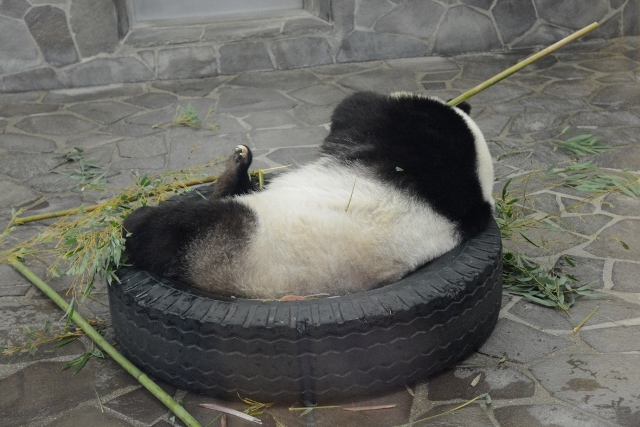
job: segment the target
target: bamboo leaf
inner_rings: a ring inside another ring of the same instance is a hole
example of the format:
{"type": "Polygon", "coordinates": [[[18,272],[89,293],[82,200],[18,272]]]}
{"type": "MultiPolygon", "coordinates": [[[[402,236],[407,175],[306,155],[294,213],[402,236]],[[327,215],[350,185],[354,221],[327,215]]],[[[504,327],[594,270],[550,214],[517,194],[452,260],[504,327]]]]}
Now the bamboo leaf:
{"type": "Polygon", "coordinates": [[[220,405],[213,403],[203,403],[199,405],[199,406],[204,408],[221,412],[232,415],[250,422],[257,424],[262,424],[261,420],[257,418],[239,411],[220,405]]]}

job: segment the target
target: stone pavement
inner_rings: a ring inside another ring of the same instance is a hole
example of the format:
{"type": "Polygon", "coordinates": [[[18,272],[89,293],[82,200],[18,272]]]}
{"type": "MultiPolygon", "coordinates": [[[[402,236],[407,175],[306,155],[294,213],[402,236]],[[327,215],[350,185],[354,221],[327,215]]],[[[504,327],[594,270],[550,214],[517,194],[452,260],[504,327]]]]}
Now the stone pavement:
{"type": "MultiPolygon", "coordinates": [[[[584,158],[603,168],[640,171],[640,37],[571,45],[471,99],[474,116],[486,135],[496,162],[498,195],[508,176],[514,176],[513,189],[526,188],[526,197],[520,197],[528,212],[537,217],[548,214],[569,233],[540,227],[526,233],[543,247],[535,248],[522,241],[506,242],[552,263],[560,253],[572,255],[579,265],[567,268],[583,282],[595,281],[606,299],[579,298],[568,313],[535,305],[505,293],[501,318],[493,335],[478,352],[454,368],[418,385],[376,396],[346,401],[343,405],[397,404],[396,408],[365,412],[319,409],[302,416],[277,405],[262,416],[266,425],[305,426],[394,426],[441,413],[485,392],[493,401],[479,400],[451,414],[414,425],[445,426],[640,426],[640,232],[640,201],[618,193],[595,197],[557,184],[537,171],[577,157],[549,142],[567,126],[573,127],[562,139],[589,132],[615,150],[584,158]],[[598,305],[599,309],[576,334],[571,330],[598,305]]],[[[189,80],[0,95],[0,218],[5,225],[13,208],[24,207],[29,215],[93,203],[106,194],[79,190],[77,182],[58,173],[74,169],[62,156],[76,147],[84,148],[84,156],[107,171],[108,187],[124,187],[132,181],[132,171],[157,173],[202,163],[225,154],[240,142],[253,148],[256,168],[302,163],[312,159],[327,130],[332,107],[353,90],[424,91],[448,99],[524,58],[527,53],[470,55],[447,58],[403,59],[189,80]],[[190,104],[204,117],[212,106],[216,111],[206,120],[219,126],[218,130],[154,126],[174,120],[177,106],[190,104]]],[[[84,338],[59,349],[44,344],[32,355],[25,352],[0,357],[0,426],[175,426],[170,413],[111,360],[93,358],[77,375],[61,366],[92,348],[84,338]]],[[[0,263],[0,344],[24,345],[23,326],[43,328],[47,321],[59,328],[62,313],[9,266],[0,263]]],[[[164,385],[203,425],[220,426],[218,415],[196,405],[213,400],[164,385]]],[[[109,319],[103,284],[81,309],[87,315],[109,319]]],[[[46,225],[41,222],[18,227],[12,235],[23,240],[46,225]]],[[[47,279],[59,291],[65,290],[68,280],[47,279]]],[[[35,259],[27,264],[41,276],[45,268],[35,259]]],[[[230,417],[228,426],[253,425],[230,417]]],[[[240,401],[225,403],[240,410],[246,408],[240,401]]]]}

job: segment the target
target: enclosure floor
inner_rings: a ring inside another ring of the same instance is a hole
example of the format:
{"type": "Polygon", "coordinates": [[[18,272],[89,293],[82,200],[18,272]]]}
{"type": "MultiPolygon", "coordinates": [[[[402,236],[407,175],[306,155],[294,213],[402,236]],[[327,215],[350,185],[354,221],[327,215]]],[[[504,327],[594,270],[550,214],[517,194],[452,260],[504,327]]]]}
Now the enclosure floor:
{"type": "MultiPolygon", "coordinates": [[[[472,114],[489,141],[497,176],[495,191],[498,198],[509,176],[512,196],[538,216],[549,215],[566,232],[540,226],[522,232],[541,247],[536,249],[518,235],[505,243],[507,249],[526,252],[544,262],[554,262],[560,254],[570,254],[578,265],[567,269],[583,283],[595,281],[606,299],[579,298],[567,314],[505,293],[500,319],[492,336],[477,352],[454,368],[423,382],[384,395],[338,402],[341,406],[397,405],[390,409],[356,412],[320,408],[303,415],[276,404],[261,416],[265,425],[304,426],[395,426],[439,414],[486,392],[492,397],[489,405],[484,398],[452,413],[414,425],[465,426],[640,426],[640,200],[619,193],[596,197],[558,184],[543,172],[552,165],[568,166],[576,156],[551,142],[590,132],[614,150],[579,158],[613,173],[625,169],[640,172],[640,36],[598,42],[574,43],[471,99],[472,114]],[[598,306],[597,310],[578,332],[572,330],[598,306]],[[572,127],[565,135],[558,136],[567,125],[572,127]]],[[[23,207],[28,215],[75,207],[104,199],[133,182],[133,172],[154,174],[196,165],[225,155],[240,142],[253,148],[255,169],[305,163],[313,158],[328,129],[332,109],[348,94],[356,90],[425,92],[448,100],[526,57],[528,53],[469,55],[445,58],[401,59],[209,78],[0,95],[0,220],[4,228],[14,208],[23,207]],[[67,164],[62,155],[78,147],[108,174],[105,192],[80,191],[77,181],[57,172],[71,173],[77,164],[67,164]],[[205,122],[218,128],[152,127],[174,120],[177,107],[191,104],[202,118],[213,108],[205,122]]],[[[173,426],[172,414],[112,360],[92,358],[78,375],[61,367],[93,347],[86,339],[57,349],[45,344],[32,355],[25,352],[0,357],[0,426],[173,426]]],[[[21,345],[26,341],[22,327],[43,328],[48,320],[57,329],[64,323],[60,310],[9,266],[0,263],[0,345],[21,345]]],[[[213,400],[164,385],[203,425],[220,426],[218,414],[197,406],[213,400]]],[[[104,284],[100,283],[80,309],[87,317],[109,318],[104,284]]],[[[52,220],[19,226],[11,235],[23,241],[52,220]]],[[[49,278],[53,287],[63,293],[69,283],[69,278],[49,278]]],[[[34,258],[26,264],[44,278],[46,267],[34,258]]],[[[227,426],[250,426],[248,422],[229,417],[227,426]]],[[[223,404],[241,410],[247,407],[238,399],[223,404]]]]}

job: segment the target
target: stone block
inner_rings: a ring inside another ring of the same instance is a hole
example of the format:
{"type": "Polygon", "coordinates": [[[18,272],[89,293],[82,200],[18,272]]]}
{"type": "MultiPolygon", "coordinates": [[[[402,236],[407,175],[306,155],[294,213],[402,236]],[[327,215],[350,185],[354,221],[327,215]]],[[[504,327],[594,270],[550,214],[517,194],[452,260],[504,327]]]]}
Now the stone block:
{"type": "Polygon", "coordinates": [[[3,390],[11,390],[10,394],[4,392],[0,398],[0,419],[11,419],[15,425],[27,425],[33,422],[76,407],[82,403],[96,399],[96,393],[102,397],[121,389],[137,384],[135,379],[110,360],[94,360],[82,369],[78,374],[74,374],[74,369],[64,370],[60,369],[64,362],[37,362],[1,380],[0,384],[3,390]],[[61,384],[73,382],[73,387],[61,387],[61,384]]]}
{"type": "Polygon", "coordinates": [[[25,17],[25,22],[31,34],[39,46],[44,56],[45,60],[54,66],[61,67],[78,62],[79,58],[67,24],[67,17],[63,10],[48,5],[35,7],[30,10],[25,17]]]}
{"type": "Polygon", "coordinates": [[[297,18],[289,20],[284,23],[282,33],[288,36],[297,36],[311,34],[328,34],[333,27],[331,24],[321,19],[313,17],[307,18],[297,18]]]}
{"type": "Polygon", "coordinates": [[[142,158],[160,155],[168,153],[164,134],[155,134],[131,139],[127,139],[117,142],[118,152],[121,157],[134,158],[142,158]]]}
{"type": "Polygon", "coordinates": [[[625,260],[640,261],[640,235],[637,231],[640,226],[640,220],[634,219],[624,219],[602,230],[595,240],[584,248],[584,250],[599,257],[616,258],[625,260]]]}
{"type": "Polygon", "coordinates": [[[96,127],[96,125],[87,121],[78,118],[70,114],[50,114],[52,115],[32,116],[28,117],[18,122],[15,126],[23,131],[34,134],[53,135],[74,135],[88,131],[96,127]]]}
{"type": "Polygon", "coordinates": [[[22,19],[25,13],[32,6],[25,0],[4,0],[0,5],[0,14],[5,16],[17,19],[22,19]]]}
{"type": "Polygon", "coordinates": [[[534,395],[535,384],[531,379],[516,370],[503,367],[488,367],[486,368],[457,368],[441,374],[429,380],[428,387],[428,399],[434,401],[446,401],[456,399],[471,399],[483,393],[490,393],[492,398],[503,398],[510,399],[530,397],[534,395]],[[474,386],[470,385],[478,376],[481,377],[474,386]]]}
{"type": "Polygon", "coordinates": [[[333,85],[327,84],[315,84],[290,92],[289,95],[303,102],[314,105],[330,105],[334,106],[336,105],[347,96],[347,93],[333,85]]]}
{"type": "Polygon", "coordinates": [[[182,26],[175,28],[138,28],[131,31],[125,41],[126,44],[136,47],[146,47],[168,45],[175,45],[185,43],[191,43],[199,41],[202,33],[202,27],[196,27],[182,26]]]}
{"type": "Polygon", "coordinates": [[[640,402],[637,398],[637,386],[640,381],[640,371],[629,367],[640,366],[640,354],[607,354],[599,355],[574,354],[554,357],[531,367],[531,371],[541,384],[551,395],[580,409],[616,423],[624,427],[637,427],[638,414],[640,410],[640,402]]]}
{"type": "Polygon", "coordinates": [[[594,22],[600,21],[609,11],[609,2],[606,0],[594,0],[587,2],[579,0],[567,0],[560,2],[552,0],[534,0],[539,17],[546,22],[564,27],[573,30],[577,30],[594,22]]]}
{"type": "Polygon", "coordinates": [[[640,2],[636,1],[628,1],[625,6],[623,10],[622,31],[621,35],[625,36],[636,35],[640,35],[640,2]]]}
{"type": "Polygon", "coordinates": [[[235,42],[250,39],[259,39],[273,37],[280,34],[282,23],[281,19],[267,19],[263,20],[245,22],[219,23],[205,27],[203,38],[204,41],[211,41],[217,43],[222,43],[235,42]]]}
{"type": "Polygon", "coordinates": [[[123,39],[130,30],[130,24],[128,15],[127,4],[127,0],[113,0],[116,10],[118,29],[118,35],[119,39],[123,39]]]}
{"type": "Polygon", "coordinates": [[[158,155],[156,156],[141,158],[129,158],[113,162],[110,168],[111,171],[131,170],[138,170],[144,172],[152,170],[159,170],[165,167],[165,155],[158,155]]]}
{"type": "Polygon", "coordinates": [[[296,106],[296,102],[286,97],[276,90],[256,88],[240,88],[229,91],[225,91],[221,93],[217,104],[216,111],[220,113],[238,113],[254,111],[275,110],[289,109],[296,106]]]}
{"type": "Polygon", "coordinates": [[[330,123],[331,119],[331,115],[335,107],[331,106],[318,106],[306,104],[300,104],[294,110],[294,114],[297,119],[309,125],[321,125],[330,123]]]}
{"type": "Polygon", "coordinates": [[[277,149],[270,153],[266,156],[269,160],[281,166],[292,165],[298,165],[311,162],[317,159],[319,152],[319,147],[290,147],[288,148],[283,148],[277,149]]]}
{"type": "Polygon", "coordinates": [[[38,48],[24,24],[13,19],[0,16],[0,74],[20,72],[26,69],[32,68],[41,65],[42,61],[38,48]]]}
{"type": "Polygon", "coordinates": [[[518,1],[498,1],[492,11],[497,26],[502,36],[503,41],[506,45],[518,37],[530,30],[537,21],[536,12],[531,0],[522,0],[518,1]]]}
{"type": "MultiPolygon", "coordinates": [[[[171,141],[168,168],[172,170],[202,165],[208,162],[216,160],[226,160],[233,149],[239,144],[250,145],[249,141],[244,134],[237,133],[228,135],[221,137],[206,131],[195,133],[191,138],[178,138],[171,141]]],[[[221,173],[221,165],[216,172],[221,173]]]]}
{"type": "Polygon", "coordinates": [[[573,118],[569,119],[570,124],[577,127],[582,126],[596,126],[600,127],[623,126],[627,126],[636,127],[640,125],[640,110],[636,109],[631,110],[597,111],[587,111],[577,113],[573,118]]]}
{"type": "Polygon", "coordinates": [[[359,4],[358,8],[358,12],[355,17],[355,25],[361,27],[369,27],[373,26],[375,21],[394,7],[386,0],[368,0],[359,4]]]}
{"type": "Polygon", "coordinates": [[[98,134],[96,135],[85,135],[68,139],[66,142],[66,148],[70,151],[72,148],[77,147],[85,149],[92,148],[118,141],[123,137],[106,134],[98,134]]]}
{"type": "Polygon", "coordinates": [[[272,45],[272,50],[275,57],[276,67],[280,69],[287,69],[314,66],[333,63],[330,51],[330,46],[325,38],[313,37],[303,37],[276,41],[272,45]]]}
{"type": "MultiPolygon", "coordinates": [[[[385,62],[392,68],[399,69],[421,73],[429,73],[425,77],[433,75],[437,76],[437,79],[430,79],[431,81],[436,80],[449,80],[456,76],[460,70],[460,66],[455,62],[450,59],[441,57],[425,57],[421,58],[408,58],[390,59],[385,62]]],[[[427,80],[424,76],[422,80],[427,80]]]]}
{"type": "MultiPolygon", "coordinates": [[[[172,106],[167,107],[131,117],[126,118],[124,121],[128,124],[145,125],[152,129],[153,126],[165,125],[177,118],[177,109],[172,106]]],[[[159,129],[155,129],[157,132],[159,129]]],[[[130,136],[136,136],[135,134],[130,136]]]]}
{"type": "Polygon", "coordinates": [[[383,63],[379,62],[369,61],[371,62],[362,62],[342,63],[319,66],[313,68],[313,73],[318,75],[335,76],[339,76],[343,74],[348,74],[360,72],[370,69],[378,67],[383,63]]]}
{"type": "Polygon", "coordinates": [[[46,94],[42,102],[46,104],[67,104],[105,99],[105,98],[128,97],[140,94],[145,91],[144,85],[132,83],[133,84],[116,85],[97,87],[91,87],[91,86],[58,90],[52,91],[46,94]]]}
{"type": "Polygon", "coordinates": [[[433,34],[436,29],[441,17],[445,11],[444,7],[432,1],[416,0],[409,0],[400,4],[390,12],[378,19],[374,26],[375,31],[383,33],[403,34],[408,35],[422,39],[427,39],[433,34]]]}
{"type": "Polygon", "coordinates": [[[415,425],[419,426],[422,425],[432,427],[460,427],[465,426],[472,427],[493,427],[494,425],[484,409],[479,405],[472,405],[459,409],[456,408],[459,404],[447,404],[432,407],[427,411],[423,413],[418,412],[420,415],[411,418],[416,422],[426,418],[430,418],[429,420],[415,425]],[[447,412],[447,416],[436,417],[436,416],[447,412]]]}
{"type": "Polygon", "coordinates": [[[568,30],[554,26],[544,24],[536,26],[522,37],[522,38],[512,45],[512,48],[521,49],[531,48],[550,45],[564,38],[572,33],[568,30]]]}
{"type": "MultiPolygon", "coordinates": [[[[626,108],[632,108],[638,106],[638,99],[640,99],[640,87],[636,84],[625,84],[621,85],[608,86],[596,93],[591,102],[595,105],[604,109],[608,110],[626,108]]],[[[635,63],[633,67],[637,67],[635,63]]]]}
{"type": "Polygon", "coordinates": [[[331,14],[334,24],[334,28],[339,38],[352,32],[354,28],[355,16],[355,0],[343,0],[339,1],[330,1],[331,14]]]}
{"type": "Polygon", "coordinates": [[[259,129],[281,127],[289,127],[298,126],[302,123],[295,119],[289,112],[281,111],[266,111],[264,112],[260,112],[252,113],[248,116],[243,118],[242,120],[254,129],[259,129]]]}
{"type": "Polygon", "coordinates": [[[0,117],[12,117],[32,115],[49,113],[57,111],[62,107],[60,105],[50,104],[40,104],[20,103],[18,104],[10,104],[0,105],[0,117]]]}
{"type": "Polygon", "coordinates": [[[608,423],[599,420],[588,416],[576,410],[571,409],[561,405],[548,405],[522,405],[502,407],[494,409],[493,413],[495,417],[501,425],[512,427],[553,427],[557,426],[594,427],[609,427],[608,423]]]}
{"type": "Polygon", "coordinates": [[[560,115],[556,112],[527,112],[517,116],[511,126],[510,132],[519,134],[537,132],[553,127],[558,126],[562,124],[565,117],[566,116],[560,115]]]}
{"type": "Polygon", "coordinates": [[[497,326],[493,333],[480,349],[480,353],[500,358],[506,354],[511,361],[522,363],[528,363],[563,348],[567,347],[572,344],[569,340],[541,332],[537,330],[513,321],[505,319],[499,319],[497,326]]]}
{"type": "Polygon", "coordinates": [[[232,74],[249,71],[258,71],[271,70],[274,68],[269,55],[265,44],[261,42],[250,42],[246,43],[243,42],[224,45],[220,49],[220,72],[223,74],[232,74]]]}
{"type": "MultiPolygon", "coordinates": [[[[10,209],[18,207],[34,201],[38,199],[39,195],[28,188],[7,180],[2,180],[0,183],[0,209],[10,209]]],[[[2,268],[5,265],[0,265],[2,268]]],[[[2,277],[6,277],[4,274],[2,277]]]]}
{"type": "Polygon", "coordinates": [[[95,122],[103,124],[111,124],[121,119],[132,115],[140,111],[140,108],[130,105],[115,101],[93,101],[95,102],[80,103],[69,107],[68,110],[83,116],[95,122]]]}
{"type": "Polygon", "coordinates": [[[629,147],[626,147],[622,150],[613,150],[608,152],[602,153],[595,158],[593,162],[595,165],[606,168],[621,169],[627,169],[633,171],[640,171],[640,147],[636,146],[629,147]]]}
{"type": "Polygon", "coordinates": [[[622,25],[622,13],[619,12],[613,15],[603,19],[599,20],[599,25],[598,29],[584,36],[583,41],[586,41],[604,39],[609,40],[618,37],[622,35],[621,31],[622,25]]]}
{"type": "Polygon", "coordinates": [[[441,55],[454,54],[468,52],[485,52],[497,50],[502,48],[502,44],[498,38],[491,19],[477,11],[465,6],[450,8],[440,24],[435,41],[434,52],[441,55]]]}
{"type": "Polygon", "coordinates": [[[138,59],[130,57],[121,57],[117,58],[97,58],[70,68],[64,72],[70,86],[82,86],[105,85],[119,83],[154,80],[156,75],[143,63],[138,59]]]}
{"type": "Polygon", "coordinates": [[[175,95],[166,93],[145,93],[140,95],[124,100],[125,102],[136,105],[151,109],[157,109],[165,107],[176,103],[178,98],[175,95]]]}
{"type": "Polygon", "coordinates": [[[616,326],[616,327],[587,330],[581,331],[580,336],[584,341],[598,352],[607,353],[632,352],[636,352],[640,351],[640,326],[616,326]]]}
{"type": "Polygon", "coordinates": [[[158,51],[158,62],[157,67],[158,77],[163,80],[172,79],[204,77],[209,77],[217,75],[217,64],[213,48],[206,46],[200,46],[196,47],[172,48],[158,51]]]}
{"type": "Polygon", "coordinates": [[[413,92],[420,89],[417,84],[414,72],[396,69],[382,69],[380,70],[374,70],[345,77],[339,80],[338,83],[343,86],[353,90],[360,91],[366,90],[378,92],[385,92],[404,91],[413,92]]]}
{"type": "MultiPolygon", "coordinates": [[[[88,406],[77,408],[56,417],[46,424],[49,427],[69,427],[92,426],[96,427],[100,426],[117,427],[131,427],[131,423],[124,421],[119,417],[100,409],[98,406],[88,406]]],[[[143,413],[146,411],[142,410],[139,412],[143,413]]]]}
{"type": "Polygon", "coordinates": [[[241,86],[288,91],[304,87],[318,82],[319,80],[316,76],[307,70],[293,70],[289,71],[283,71],[259,73],[248,73],[237,76],[232,83],[235,86],[241,86]]]}
{"type": "Polygon", "coordinates": [[[255,131],[251,133],[251,137],[256,147],[260,149],[273,149],[282,147],[313,146],[320,145],[329,132],[323,127],[311,127],[309,128],[279,129],[265,130],[258,132],[255,131]]]}
{"type": "Polygon", "coordinates": [[[152,83],[152,87],[183,96],[187,96],[191,97],[196,96],[205,96],[224,83],[230,78],[222,75],[217,77],[215,77],[196,79],[184,79],[172,81],[157,81],[152,83]]]}
{"type": "Polygon", "coordinates": [[[640,264],[617,261],[614,265],[612,273],[613,290],[619,292],[638,292],[638,277],[640,277],[640,264]]]}
{"type": "MultiPolygon", "coordinates": [[[[56,173],[46,173],[48,174],[39,175],[30,179],[25,183],[30,187],[42,193],[56,193],[72,191],[80,188],[78,180],[56,173]]],[[[70,170],[64,173],[69,173],[72,171],[70,170]]]]}
{"type": "MultiPolygon", "coordinates": [[[[118,397],[110,401],[104,405],[114,411],[142,423],[149,424],[159,418],[167,412],[167,407],[147,390],[143,388],[140,388],[118,397]]],[[[161,383],[157,382],[163,390],[170,395],[174,395],[176,391],[174,387],[161,383]]]]}
{"type": "Polygon", "coordinates": [[[70,20],[71,28],[74,33],[78,48],[82,57],[86,58],[102,53],[110,53],[114,52],[119,43],[118,28],[118,19],[115,5],[113,0],[72,0],[70,8],[70,20]]]}
{"type": "Polygon", "coordinates": [[[151,50],[146,50],[142,51],[137,51],[138,55],[150,69],[155,71],[156,67],[155,52],[151,50]]]}
{"type": "Polygon", "coordinates": [[[382,59],[423,56],[427,54],[429,49],[425,44],[419,41],[414,38],[403,35],[369,32],[355,31],[343,39],[336,58],[337,62],[368,61],[382,59]]]}
{"type": "Polygon", "coordinates": [[[38,90],[49,90],[62,88],[64,84],[59,78],[54,70],[50,68],[41,68],[4,76],[0,88],[0,92],[14,92],[38,90]]]}
{"type": "Polygon", "coordinates": [[[48,153],[53,152],[56,148],[56,143],[52,140],[44,138],[20,134],[0,134],[0,148],[10,151],[28,152],[35,153],[48,153]]]}

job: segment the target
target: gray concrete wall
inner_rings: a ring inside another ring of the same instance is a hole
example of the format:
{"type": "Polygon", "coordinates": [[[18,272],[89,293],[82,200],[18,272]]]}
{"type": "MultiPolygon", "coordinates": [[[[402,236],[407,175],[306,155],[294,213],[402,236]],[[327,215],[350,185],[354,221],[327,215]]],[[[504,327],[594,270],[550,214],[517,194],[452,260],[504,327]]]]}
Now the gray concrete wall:
{"type": "Polygon", "coordinates": [[[311,11],[250,19],[170,25],[131,25],[124,0],[5,0],[0,2],[0,93],[144,81],[206,77],[250,71],[297,68],[332,63],[437,55],[445,56],[468,52],[505,51],[545,46],[594,21],[600,22],[601,27],[585,39],[608,38],[640,34],[640,0],[307,0],[311,11]]]}

